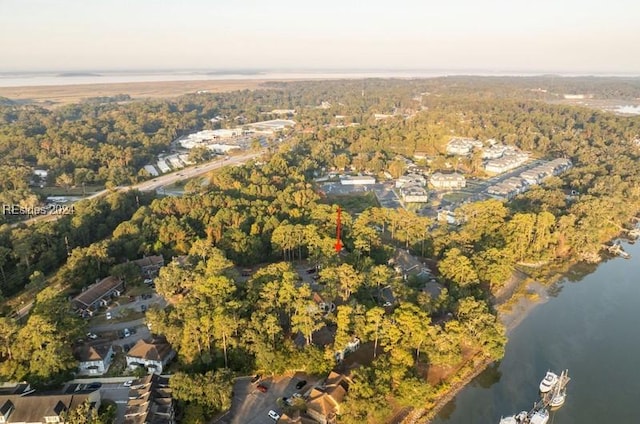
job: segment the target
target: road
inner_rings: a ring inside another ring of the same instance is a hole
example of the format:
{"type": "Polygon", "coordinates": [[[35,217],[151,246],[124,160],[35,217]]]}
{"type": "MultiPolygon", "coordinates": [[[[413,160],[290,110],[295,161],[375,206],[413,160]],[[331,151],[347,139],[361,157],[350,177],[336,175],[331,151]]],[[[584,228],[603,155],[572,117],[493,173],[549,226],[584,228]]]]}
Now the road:
{"type": "MultiPolygon", "coordinates": [[[[234,166],[242,164],[263,154],[266,149],[262,149],[256,152],[248,152],[241,155],[218,158],[213,161],[185,168],[157,177],[152,180],[129,186],[121,186],[114,189],[106,189],[95,193],[82,199],[91,199],[103,196],[113,191],[121,191],[138,190],[144,192],[154,191],[165,186],[168,186],[182,180],[196,177],[217,169],[230,165],[234,166]]],[[[30,225],[39,222],[56,220],[64,214],[50,214],[48,215],[39,215],[26,220],[11,224],[11,228],[23,224],[30,225]]]]}
{"type": "Polygon", "coordinates": [[[116,419],[116,423],[123,423],[125,419],[125,414],[128,400],[129,388],[124,386],[120,383],[108,383],[101,386],[100,391],[102,400],[110,400],[116,403],[117,408],[116,419]]]}

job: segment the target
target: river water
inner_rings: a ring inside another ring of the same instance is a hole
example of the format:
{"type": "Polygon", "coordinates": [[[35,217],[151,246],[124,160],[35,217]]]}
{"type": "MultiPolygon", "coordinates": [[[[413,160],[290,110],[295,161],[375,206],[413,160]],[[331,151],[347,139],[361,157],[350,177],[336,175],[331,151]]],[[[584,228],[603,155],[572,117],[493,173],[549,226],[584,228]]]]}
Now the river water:
{"type": "Polygon", "coordinates": [[[640,243],[632,245],[623,243],[624,249],[632,255],[632,259],[615,258],[602,263],[595,268],[578,267],[554,288],[550,290],[550,300],[537,306],[510,334],[504,358],[474,379],[454,400],[447,405],[433,423],[442,424],[497,424],[501,417],[530,409],[538,397],[538,385],[548,369],[557,371],[568,369],[571,380],[567,387],[567,400],[559,410],[552,413],[549,424],[625,424],[640,423],[640,243]]]}

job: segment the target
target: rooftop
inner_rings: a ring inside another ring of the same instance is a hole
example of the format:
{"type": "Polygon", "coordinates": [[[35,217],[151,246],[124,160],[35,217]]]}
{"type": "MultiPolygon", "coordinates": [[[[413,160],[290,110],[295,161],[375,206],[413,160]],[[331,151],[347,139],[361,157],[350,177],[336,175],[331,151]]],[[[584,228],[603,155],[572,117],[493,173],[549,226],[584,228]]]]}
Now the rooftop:
{"type": "Polygon", "coordinates": [[[86,306],[87,307],[93,305],[98,300],[117,287],[122,284],[122,280],[114,276],[110,276],[90,286],[83,292],[74,298],[73,300],[86,306]]]}
{"type": "Polygon", "coordinates": [[[164,339],[154,339],[149,342],[141,339],[128,351],[127,356],[130,357],[141,358],[143,359],[157,361],[164,361],[170,354],[172,350],[171,346],[164,339]]]}

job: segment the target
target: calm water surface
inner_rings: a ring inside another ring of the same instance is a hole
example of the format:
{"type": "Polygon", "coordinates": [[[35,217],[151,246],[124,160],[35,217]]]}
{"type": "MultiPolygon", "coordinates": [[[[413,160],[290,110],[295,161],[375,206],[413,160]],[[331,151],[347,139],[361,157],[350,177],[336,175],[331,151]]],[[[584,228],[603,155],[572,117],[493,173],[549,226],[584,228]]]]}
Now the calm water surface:
{"type": "Polygon", "coordinates": [[[568,368],[571,379],[566,404],[552,415],[549,424],[625,424],[640,423],[640,243],[633,245],[622,244],[633,257],[629,260],[616,258],[600,264],[595,271],[585,276],[573,275],[564,279],[553,292],[549,301],[536,307],[520,325],[511,332],[504,359],[480,375],[445,408],[434,422],[438,424],[497,424],[502,416],[510,415],[521,410],[529,410],[538,396],[538,385],[548,369],[558,372],[568,368]]]}

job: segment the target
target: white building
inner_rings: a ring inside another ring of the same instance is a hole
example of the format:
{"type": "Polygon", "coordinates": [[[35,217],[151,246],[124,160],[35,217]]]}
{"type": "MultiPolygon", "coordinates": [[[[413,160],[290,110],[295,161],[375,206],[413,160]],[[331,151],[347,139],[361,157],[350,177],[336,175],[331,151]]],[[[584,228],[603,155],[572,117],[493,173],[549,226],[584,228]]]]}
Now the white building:
{"type": "Polygon", "coordinates": [[[158,339],[147,342],[141,338],[130,350],[126,356],[126,364],[129,369],[134,370],[140,367],[144,367],[149,373],[162,374],[164,367],[174,358],[176,353],[166,341],[158,339]]]}
{"type": "Polygon", "coordinates": [[[145,165],[144,168],[150,175],[154,176],[158,176],[159,174],[155,166],[151,165],[145,165]]]}
{"type": "Polygon", "coordinates": [[[340,181],[341,185],[371,185],[376,183],[375,177],[370,176],[340,176],[340,181]]]}
{"type": "Polygon", "coordinates": [[[447,174],[436,172],[431,176],[430,181],[431,185],[435,188],[442,189],[458,189],[466,187],[466,181],[465,177],[461,174],[457,173],[447,174]]]}
{"type": "Polygon", "coordinates": [[[465,156],[470,154],[474,148],[482,148],[484,144],[480,141],[472,138],[467,138],[453,137],[448,143],[446,148],[446,152],[451,155],[460,155],[465,156]]]}
{"type": "Polygon", "coordinates": [[[166,173],[171,171],[171,169],[167,164],[164,158],[160,158],[156,164],[156,166],[161,172],[162,173],[166,173]]]}
{"type": "Polygon", "coordinates": [[[406,185],[400,189],[403,201],[407,203],[424,203],[428,202],[428,194],[424,187],[417,184],[410,184],[406,185]]]}
{"type": "Polygon", "coordinates": [[[507,155],[507,151],[505,151],[505,155],[501,158],[488,161],[485,165],[485,170],[490,173],[498,174],[503,173],[516,168],[520,166],[525,163],[528,159],[528,154],[520,152],[512,154],[507,155]]]}
{"type": "Polygon", "coordinates": [[[241,147],[237,145],[228,144],[214,143],[206,146],[208,149],[216,153],[222,154],[226,154],[232,150],[240,149],[241,147]]]}
{"type": "Polygon", "coordinates": [[[482,154],[482,159],[490,160],[491,159],[497,159],[502,157],[505,151],[505,147],[501,146],[497,145],[499,146],[492,146],[488,148],[483,149],[482,154]]]}
{"type": "Polygon", "coordinates": [[[426,186],[426,180],[424,176],[417,174],[411,174],[402,176],[396,180],[395,185],[396,188],[401,188],[406,185],[413,184],[422,186],[426,186]]]}
{"type": "Polygon", "coordinates": [[[114,353],[112,345],[104,346],[93,346],[85,344],[76,349],[75,356],[79,362],[79,373],[82,375],[101,375],[107,372],[112,360],[114,353]]]}
{"type": "Polygon", "coordinates": [[[184,167],[184,163],[180,160],[177,154],[176,155],[172,155],[167,157],[166,159],[173,169],[179,169],[184,167]]]}

